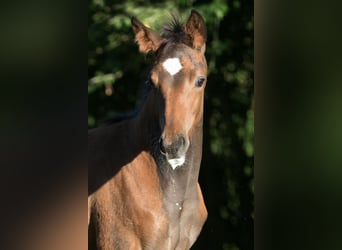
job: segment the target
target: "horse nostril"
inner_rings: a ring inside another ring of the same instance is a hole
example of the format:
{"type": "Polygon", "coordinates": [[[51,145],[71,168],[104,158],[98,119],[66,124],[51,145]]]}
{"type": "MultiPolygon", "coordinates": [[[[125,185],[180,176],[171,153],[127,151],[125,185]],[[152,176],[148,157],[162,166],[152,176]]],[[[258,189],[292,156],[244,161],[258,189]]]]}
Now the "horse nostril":
{"type": "Polygon", "coordinates": [[[184,136],[180,136],[179,139],[179,146],[185,146],[186,144],[186,140],[184,136]]]}
{"type": "Polygon", "coordinates": [[[159,143],[160,151],[161,153],[166,155],[171,158],[177,158],[185,154],[187,150],[188,146],[188,141],[186,137],[182,135],[178,135],[171,143],[167,144],[165,138],[160,138],[159,143]]]}

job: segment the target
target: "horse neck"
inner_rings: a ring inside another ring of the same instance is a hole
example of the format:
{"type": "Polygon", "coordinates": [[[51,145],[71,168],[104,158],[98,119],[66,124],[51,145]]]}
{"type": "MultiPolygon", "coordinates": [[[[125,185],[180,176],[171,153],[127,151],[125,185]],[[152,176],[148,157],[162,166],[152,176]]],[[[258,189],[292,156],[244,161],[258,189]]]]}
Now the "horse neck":
{"type": "Polygon", "coordinates": [[[192,199],[197,199],[197,185],[200,167],[202,152],[202,126],[193,129],[190,145],[186,157],[186,162],[182,166],[172,170],[170,166],[166,163],[158,165],[159,174],[162,188],[165,198],[168,202],[182,204],[185,200],[192,199]]]}
{"type": "Polygon", "coordinates": [[[161,135],[161,132],[158,112],[155,111],[157,106],[153,99],[153,96],[149,96],[146,100],[137,118],[136,123],[135,132],[137,137],[142,138],[140,144],[144,146],[155,160],[156,165],[155,166],[158,173],[160,182],[164,196],[168,200],[176,203],[180,203],[186,199],[194,196],[192,195],[197,195],[197,185],[201,159],[202,151],[202,123],[192,129],[190,136],[191,142],[186,156],[187,158],[184,165],[174,170],[163,160],[161,159],[162,155],[156,156],[154,154],[156,149],[159,154],[158,142],[161,135]]]}
{"type": "Polygon", "coordinates": [[[160,133],[159,122],[159,118],[155,110],[156,106],[154,102],[153,97],[149,96],[148,96],[143,106],[136,119],[135,118],[135,123],[134,130],[135,138],[139,138],[139,143],[144,146],[144,150],[149,150],[154,142],[159,139],[160,133]]]}

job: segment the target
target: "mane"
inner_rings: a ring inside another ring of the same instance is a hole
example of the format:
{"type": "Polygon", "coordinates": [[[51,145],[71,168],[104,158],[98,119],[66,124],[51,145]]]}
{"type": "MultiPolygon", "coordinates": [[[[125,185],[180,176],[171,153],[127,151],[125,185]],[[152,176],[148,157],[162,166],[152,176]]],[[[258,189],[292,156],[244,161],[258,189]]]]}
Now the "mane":
{"type": "Polygon", "coordinates": [[[112,116],[103,120],[104,125],[110,125],[116,123],[118,123],[122,121],[127,120],[134,118],[138,114],[138,110],[133,110],[133,111],[125,113],[112,115],[112,116]]]}
{"type": "MultiPolygon", "coordinates": [[[[105,125],[109,125],[134,118],[135,117],[139,114],[141,106],[143,105],[136,107],[135,109],[129,112],[116,114],[109,117],[103,120],[103,124],[105,125]]],[[[153,84],[151,79],[150,77],[150,75],[144,83],[142,90],[142,96],[143,102],[142,100],[143,104],[148,96],[153,84]]]]}
{"type": "Polygon", "coordinates": [[[162,37],[166,39],[168,43],[182,43],[191,46],[191,39],[189,35],[184,32],[184,26],[180,19],[174,15],[172,15],[172,17],[170,21],[163,26],[162,37]]]}

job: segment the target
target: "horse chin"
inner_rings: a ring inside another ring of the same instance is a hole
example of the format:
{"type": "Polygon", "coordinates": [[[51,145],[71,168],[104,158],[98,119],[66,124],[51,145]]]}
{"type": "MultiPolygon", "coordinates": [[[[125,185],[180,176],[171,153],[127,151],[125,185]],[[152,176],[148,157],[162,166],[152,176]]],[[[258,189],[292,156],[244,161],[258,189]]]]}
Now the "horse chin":
{"type": "Polygon", "coordinates": [[[178,158],[168,159],[167,160],[172,169],[174,170],[178,167],[180,167],[184,164],[185,160],[185,156],[182,156],[178,158]]]}

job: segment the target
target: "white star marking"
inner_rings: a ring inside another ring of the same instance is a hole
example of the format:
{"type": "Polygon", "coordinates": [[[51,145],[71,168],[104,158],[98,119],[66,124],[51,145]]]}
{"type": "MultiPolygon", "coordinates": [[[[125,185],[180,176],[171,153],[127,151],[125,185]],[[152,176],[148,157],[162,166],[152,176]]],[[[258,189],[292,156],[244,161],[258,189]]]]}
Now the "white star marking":
{"type": "Polygon", "coordinates": [[[163,66],[168,73],[172,75],[174,75],[179,72],[182,68],[182,66],[180,62],[179,58],[170,58],[166,60],[165,60],[163,64],[163,66]]]}

